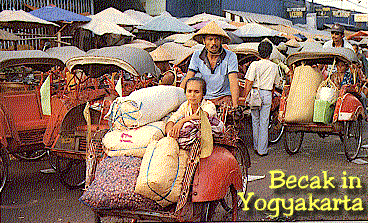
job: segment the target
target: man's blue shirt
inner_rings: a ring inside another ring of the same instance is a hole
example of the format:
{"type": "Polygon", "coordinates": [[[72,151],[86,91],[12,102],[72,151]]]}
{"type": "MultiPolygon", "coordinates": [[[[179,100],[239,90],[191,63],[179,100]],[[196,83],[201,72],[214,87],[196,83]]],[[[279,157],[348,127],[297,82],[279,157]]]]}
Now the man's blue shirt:
{"type": "Polygon", "coordinates": [[[224,49],[220,55],[214,69],[212,71],[207,55],[207,50],[204,48],[203,50],[199,50],[194,52],[191,58],[190,64],[188,69],[194,72],[195,76],[203,78],[207,84],[207,92],[204,98],[207,99],[213,99],[224,96],[231,95],[230,89],[229,78],[229,73],[238,73],[238,63],[236,55],[234,52],[224,49]]]}

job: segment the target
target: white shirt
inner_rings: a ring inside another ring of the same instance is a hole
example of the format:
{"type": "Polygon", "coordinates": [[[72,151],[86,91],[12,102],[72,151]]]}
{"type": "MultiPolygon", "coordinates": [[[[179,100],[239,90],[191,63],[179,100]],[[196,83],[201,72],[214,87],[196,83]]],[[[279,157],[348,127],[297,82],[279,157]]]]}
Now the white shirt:
{"type": "Polygon", "coordinates": [[[269,60],[264,59],[260,59],[262,60],[252,62],[249,67],[246,74],[245,78],[250,81],[253,81],[253,87],[258,87],[259,89],[268,90],[272,90],[275,83],[277,83],[281,81],[277,64],[276,64],[269,60]],[[259,80],[258,80],[257,76],[259,76],[259,80]]]}
{"type": "MultiPolygon", "coordinates": [[[[347,40],[343,39],[343,47],[346,48],[353,50],[355,52],[353,47],[347,40]]],[[[333,44],[333,40],[329,40],[331,41],[328,41],[324,43],[323,48],[329,48],[334,47],[333,44]]]]}

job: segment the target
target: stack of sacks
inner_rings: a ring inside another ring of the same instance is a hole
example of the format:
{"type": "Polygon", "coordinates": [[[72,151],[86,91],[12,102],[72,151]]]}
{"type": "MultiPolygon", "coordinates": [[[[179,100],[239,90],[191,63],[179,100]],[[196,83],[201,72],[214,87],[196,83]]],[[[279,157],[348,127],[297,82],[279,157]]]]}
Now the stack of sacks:
{"type": "Polygon", "coordinates": [[[322,81],[322,74],[317,70],[308,65],[302,65],[295,68],[292,82],[290,87],[290,91],[287,100],[285,115],[285,121],[288,123],[308,123],[313,121],[314,105],[315,98],[317,90],[320,85],[322,81]]]}
{"type": "Polygon", "coordinates": [[[179,145],[175,139],[170,137],[166,137],[157,142],[152,142],[148,147],[142,161],[135,189],[135,193],[142,195],[156,202],[163,207],[165,207],[178,201],[181,192],[184,175],[186,168],[188,156],[188,151],[179,149],[179,145]]]}
{"type": "Polygon", "coordinates": [[[171,86],[162,86],[164,85],[140,89],[131,93],[129,96],[116,99],[111,106],[109,111],[105,118],[113,123],[113,131],[107,133],[103,139],[103,143],[105,147],[105,152],[110,156],[133,155],[131,156],[143,157],[147,146],[151,142],[163,138],[166,122],[164,117],[171,112],[176,110],[186,99],[184,91],[182,88],[171,86]]]}

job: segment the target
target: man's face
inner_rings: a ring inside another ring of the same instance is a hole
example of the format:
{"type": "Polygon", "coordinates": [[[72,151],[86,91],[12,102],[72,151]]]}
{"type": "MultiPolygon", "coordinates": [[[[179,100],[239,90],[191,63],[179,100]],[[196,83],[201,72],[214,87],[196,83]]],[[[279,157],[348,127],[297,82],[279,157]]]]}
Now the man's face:
{"type": "Polygon", "coordinates": [[[215,35],[206,35],[204,39],[204,44],[206,48],[209,52],[215,54],[216,52],[217,54],[221,47],[221,38],[219,36],[215,35]]]}
{"type": "Polygon", "coordinates": [[[339,32],[333,31],[332,30],[331,35],[333,42],[342,42],[342,40],[344,36],[344,34],[339,32]]]}

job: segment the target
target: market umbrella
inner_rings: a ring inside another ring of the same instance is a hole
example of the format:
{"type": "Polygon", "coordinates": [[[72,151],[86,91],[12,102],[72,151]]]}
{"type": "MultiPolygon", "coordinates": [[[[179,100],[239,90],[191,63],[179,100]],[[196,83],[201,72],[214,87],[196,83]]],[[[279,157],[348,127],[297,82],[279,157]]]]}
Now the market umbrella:
{"type": "Polygon", "coordinates": [[[186,20],[185,23],[189,25],[193,25],[204,21],[223,21],[228,22],[232,21],[228,19],[227,18],[214,15],[205,13],[201,13],[203,14],[198,14],[191,17],[186,20]]]}
{"type": "Polygon", "coordinates": [[[80,27],[84,29],[89,30],[95,34],[98,35],[111,34],[115,34],[127,36],[134,37],[134,35],[118,25],[108,20],[103,20],[95,15],[90,16],[91,19],[93,19],[89,22],[81,26],[80,27]]]}
{"type": "Polygon", "coordinates": [[[153,17],[151,16],[146,13],[130,9],[123,12],[123,13],[130,16],[130,17],[143,24],[145,24],[149,22],[153,17]]]}
{"type": "Polygon", "coordinates": [[[270,37],[277,36],[281,33],[280,32],[270,29],[264,26],[257,23],[249,23],[241,27],[237,30],[233,32],[233,33],[239,37],[264,37],[268,36],[270,37]]]}
{"type": "Polygon", "coordinates": [[[98,19],[101,21],[105,21],[113,23],[119,25],[134,26],[138,26],[143,25],[143,23],[139,21],[136,20],[129,15],[122,12],[114,8],[110,7],[94,15],[93,14],[93,18],[98,19]]]}
{"type": "Polygon", "coordinates": [[[13,41],[21,40],[22,39],[18,36],[14,34],[1,29],[0,30],[0,40],[4,40],[13,41]]]}
{"type": "Polygon", "coordinates": [[[82,15],[66,10],[59,8],[58,7],[49,5],[50,6],[43,7],[39,9],[30,12],[30,14],[31,14],[39,18],[52,22],[62,21],[67,22],[87,22],[91,21],[91,18],[82,15]]]}
{"type": "MultiPolygon", "coordinates": [[[[224,21],[218,20],[214,20],[214,22],[216,22],[222,29],[227,30],[234,30],[238,29],[238,27],[230,24],[224,21]]],[[[206,20],[208,21],[205,21],[198,23],[194,25],[191,26],[197,30],[201,29],[202,28],[208,24],[208,23],[212,21],[210,20],[206,20]]]]}
{"type": "Polygon", "coordinates": [[[167,32],[184,33],[188,33],[193,32],[196,30],[195,29],[182,22],[176,18],[171,16],[172,15],[165,14],[153,18],[153,19],[146,24],[140,27],[138,27],[138,29],[145,30],[161,32],[167,32]]]}
{"type": "Polygon", "coordinates": [[[23,28],[36,28],[48,26],[53,26],[58,27],[60,26],[56,24],[39,18],[33,15],[22,10],[14,11],[8,10],[4,10],[0,12],[0,23],[3,27],[18,28],[22,29],[23,28]]]}

